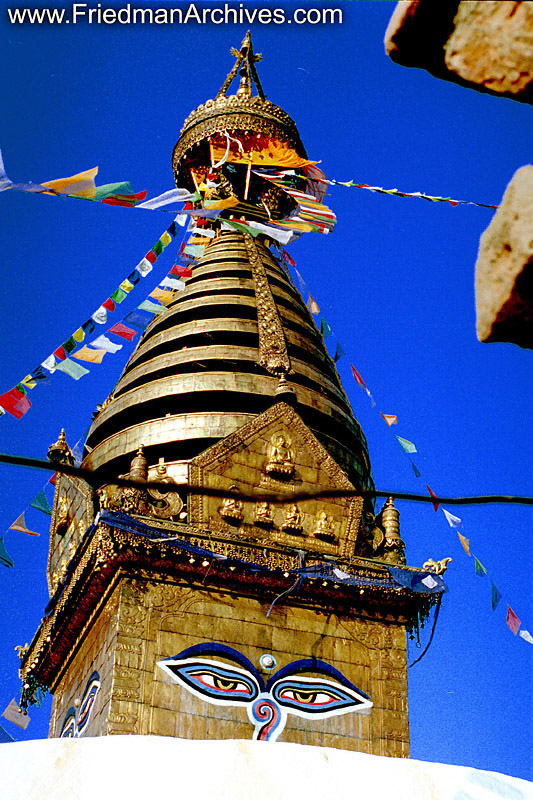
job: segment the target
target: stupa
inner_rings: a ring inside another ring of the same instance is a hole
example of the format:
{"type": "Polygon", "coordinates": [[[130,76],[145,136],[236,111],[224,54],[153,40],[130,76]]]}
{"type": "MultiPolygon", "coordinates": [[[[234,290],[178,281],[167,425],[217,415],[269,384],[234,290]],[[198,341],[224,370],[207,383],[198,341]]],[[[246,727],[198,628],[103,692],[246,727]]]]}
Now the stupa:
{"type": "Polygon", "coordinates": [[[44,687],[54,694],[50,737],[150,734],[196,739],[253,738],[329,746],[388,756],[409,756],[406,638],[424,621],[446,587],[430,570],[407,567],[393,497],[376,513],[368,492],[373,489],[367,445],[310,311],[293,284],[276,244],[324,224],[313,213],[324,198],[319,174],[310,161],[290,115],[266,99],[256,71],[257,60],[249,34],[234,54],[236,63],[216,97],[193,111],[185,122],[172,157],[176,185],[196,194],[187,214],[195,220],[194,240],[208,243],[164,311],[150,323],[111,394],[99,408],[86,440],[83,467],[94,472],[99,488],[79,477],[60,474],[61,464],[74,462],[63,434],[48,454],[58,467],[48,561],[50,604],[21,665],[25,702],[31,702],[35,688],[44,687]],[[121,475],[138,481],[136,486],[120,486],[121,475]],[[241,81],[235,94],[227,94],[238,75],[241,81]]]}

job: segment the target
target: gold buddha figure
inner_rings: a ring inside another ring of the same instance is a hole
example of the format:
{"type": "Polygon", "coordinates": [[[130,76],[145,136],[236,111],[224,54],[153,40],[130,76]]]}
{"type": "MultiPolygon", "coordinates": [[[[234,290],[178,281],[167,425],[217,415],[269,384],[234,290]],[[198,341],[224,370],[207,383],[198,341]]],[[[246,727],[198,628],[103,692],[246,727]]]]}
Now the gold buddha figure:
{"type": "Polygon", "coordinates": [[[314,536],[324,541],[331,542],[335,541],[336,537],[333,529],[333,525],[328,518],[326,511],[322,510],[317,515],[315,528],[313,532],[314,536]]]}
{"type": "Polygon", "coordinates": [[[270,505],[268,502],[258,502],[255,507],[254,524],[263,527],[271,527],[273,524],[270,505]]]}
{"type": "Polygon", "coordinates": [[[268,475],[280,479],[286,479],[291,477],[294,473],[294,465],[293,456],[288,438],[282,433],[278,432],[272,436],[268,454],[268,460],[265,468],[268,475]]]}
{"type": "Polygon", "coordinates": [[[303,520],[302,515],[296,504],[291,504],[287,506],[285,517],[281,525],[282,530],[292,535],[301,535],[303,531],[303,520]]]}
{"type": "MultiPolygon", "coordinates": [[[[243,521],[243,506],[241,501],[233,497],[228,497],[223,500],[221,508],[219,510],[220,515],[228,522],[235,525],[243,521]]],[[[232,486],[231,489],[235,489],[238,487],[232,486]]]]}

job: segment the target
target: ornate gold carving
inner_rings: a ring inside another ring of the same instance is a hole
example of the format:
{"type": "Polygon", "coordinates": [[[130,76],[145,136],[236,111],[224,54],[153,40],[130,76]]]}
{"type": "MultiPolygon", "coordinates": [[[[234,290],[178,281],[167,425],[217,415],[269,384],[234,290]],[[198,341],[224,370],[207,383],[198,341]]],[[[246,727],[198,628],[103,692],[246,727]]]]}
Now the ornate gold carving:
{"type": "Polygon", "coordinates": [[[72,465],[74,464],[74,457],[67,443],[64,429],[61,429],[59,437],[56,443],[52,444],[49,448],[47,456],[51,462],[72,465]]]}
{"type": "Polygon", "coordinates": [[[287,506],[285,516],[280,526],[282,530],[291,535],[302,535],[303,531],[303,517],[296,504],[291,504],[287,506]]]}
{"type": "Polygon", "coordinates": [[[253,237],[246,233],[244,237],[249,261],[254,279],[259,331],[259,364],[272,374],[279,375],[293,372],[288,354],[284,331],[276,304],[270,287],[266,270],[253,237]]]}
{"type": "Polygon", "coordinates": [[[422,569],[430,571],[437,575],[441,575],[445,573],[447,569],[448,564],[452,562],[452,557],[447,557],[436,562],[434,559],[429,559],[424,563],[422,569]]]}
{"type": "Polygon", "coordinates": [[[57,535],[62,536],[66,533],[69,523],[68,505],[66,497],[64,495],[59,498],[55,524],[55,531],[57,535]]]}
{"type": "Polygon", "coordinates": [[[291,450],[291,443],[288,437],[282,432],[276,432],[271,438],[271,442],[268,453],[268,460],[265,467],[265,470],[269,476],[279,479],[287,479],[293,476],[295,468],[293,454],[291,450]]]}

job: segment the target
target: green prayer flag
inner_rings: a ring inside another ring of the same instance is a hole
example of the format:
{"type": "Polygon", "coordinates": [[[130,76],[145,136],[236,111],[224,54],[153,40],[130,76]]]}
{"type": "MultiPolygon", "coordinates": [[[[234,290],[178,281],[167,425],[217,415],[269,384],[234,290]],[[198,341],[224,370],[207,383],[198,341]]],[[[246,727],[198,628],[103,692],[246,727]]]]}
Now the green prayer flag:
{"type": "Polygon", "coordinates": [[[421,473],[414,462],[413,463],[412,459],[409,459],[414,473],[416,478],[422,477],[422,475],[421,473]]]}
{"type": "Polygon", "coordinates": [[[67,354],[69,354],[75,350],[78,345],[78,342],[74,339],[73,335],[62,344],[62,346],[67,354]]]}
{"type": "Polygon", "coordinates": [[[56,369],[59,369],[67,374],[74,379],[78,380],[85,375],[90,371],[68,358],[63,361],[56,364],[56,369]]]}
{"type": "Polygon", "coordinates": [[[27,390],[25,386],[21,383],[18,383],[15,388],[24,395],[27,395],[27,390]]]}
{"type": "Polygon", "coordinates": [[[249,233],[254,238],[258,236],[263,232],[258,229],[251,226],[245,225],[240,223],[233,220],[227,220],[227,223],[237,230],[241,231],[245,233],[249,233]]]}
{"type": "Polygon", "coordinates": [[[3,537],[0,537],[0,564],[2,564],[6,567],[11,568],[15,565],[13,561],[7,552],[5,548],[4,541],[3,537]]]}
{"type": "Polygon", "coordinates": [[[47,499],[43,488],[41,490],[31,503],[30,502],[30,507],[39,510],[44,513],[51,517],[52,513],[52,509],[47,499]]]}
{"type": "Polygon", "coordinates": [[[127,297],[127,293],[123,291],[119,286],[110,296],[112,300],[113,300],[118,304],[119,304],[127,297]]]}
{"type": "Polygon", "coordinates": [[[345,353],[341,345],[337,341],[337,344],[333,360],[336,364],[345,353]]]}
{"type": "Polygon", "coordinates": [[[157,256],[159,256],[163,251],[164,247],[163,243],[159,240],[158,240],[154,246],[152,248],[153,253],[157,256]]]}
{"type": "Polygon", "coordinates": [[[130,182],[126,181],[127,182],[120,182],[103,185],[96,187],[96,191],[95,196],[89,199],[96,201],[101,201],[108,196],[116,194],[125,195],[130,195],[135,193],[130,182]]]}
{"type": "Polygon", "coordinates": [[[158,315],[163,314],[165,310],[166,310],[164,306],[154,303],[148,300],[144,300],[138,307],[138,309],[147,311],[154,314],[158,315]]]}
{"type": "Polygon", "coordinates": [[[325,340],[331,333],[331,329],[329,325],[322,315],[320,321],[320,332],[322,335],[325,340]]]}
{"type": "Polygon", "coordinates": [[[417,453],[416,447],[413,443],[406,439],[397,435],[396,436],[398,441],[405,453],[417,453]]]}
{"type": "Polygon", "coordinates": [[[474,556],[475,570],[476,574],[482,577],[484,577],[487,573],[487,571],[478,559],[474,556]]]}
{"type": "Polygon", "coordinates": [[[502,595],[497,588],[493,582],[491,582],[492,590],[492,610],[494,611],[498,605],[502,597],[502,595]]]}

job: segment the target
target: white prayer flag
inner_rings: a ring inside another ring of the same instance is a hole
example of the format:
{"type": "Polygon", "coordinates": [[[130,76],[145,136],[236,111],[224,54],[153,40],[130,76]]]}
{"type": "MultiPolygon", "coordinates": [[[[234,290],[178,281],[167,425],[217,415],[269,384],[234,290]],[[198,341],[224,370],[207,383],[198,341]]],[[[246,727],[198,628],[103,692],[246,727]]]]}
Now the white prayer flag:
{"type": "Polygon", "coordinates": [[[91,346],[96,348],[105,350],[106,352],[115,353],[122,348],[122,344],[117,344],[111,341],[109,338],[104,335],[100,335],[100,336],[91,342],[90,341],[91,346]]]}
{"type": "Polygon", "coordinates": [[[136,266],[136,270],[140,273],[142,277],[146,277],[152,270],[153,268],[152,264],[144,257],[141,262],[136,266]]]}
{"type": "Polygon", "coordinates": [[[91,317],[96,323],[101,324],[105,324],[107,320],[107,311],[102,305],[91,317]]]}
{"type": "Polygon", "coordinates": [[[523,629],[519,631],[519,635],[526,641],[531,644],[533,644],[533,636],[527,630],[523,629]]]}
{"type": "Polygon", "coordinates": [[[462,523],[462,520],[449,512],[446,509],[442,508],[442,510],[450,527],[455,528],[459,527],[462,523]]]}
{"type": "Polygon", "coordinates": [[[30,721],[29,715],[23,713],[13,698],[2,714],[2,716],[19,727],[25,729],[26,729],[30,721]]]}
{"type": "Polygon", "coordinates": [[[160,283],[159,286],[167,288],[176,289],[183,291],[186,287],[185,282],[169,277],[165,277],[160,283]]]}

